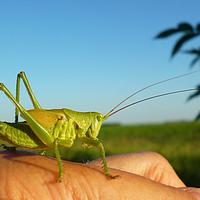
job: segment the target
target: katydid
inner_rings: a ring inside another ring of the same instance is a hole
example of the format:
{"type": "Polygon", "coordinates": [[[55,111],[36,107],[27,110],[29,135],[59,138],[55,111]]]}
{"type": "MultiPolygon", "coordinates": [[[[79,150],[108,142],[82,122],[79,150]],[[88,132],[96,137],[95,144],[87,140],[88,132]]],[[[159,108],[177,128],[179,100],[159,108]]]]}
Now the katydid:
{"type": "Polygon", "coordinates": [[[118,175],[110,175],[106,160],[104,147],[101,141],[97,137],[103,122],[109,118],[112,115],[124,109],[141,102],[162,96],[195,90],[197,89],[180,90],[161,94],[146,98],[127,105],[117,110],[115,109],[118,107],[128,99],[140,92],[146,89],[161,83],[198,72],[197,71],[185,74],[161,81],[155,83],[143,88],[132,94],[114,107],[111,111],[104,115],[97,112],[79,112],[68,109],[42,109],[32,91],[30,84],[24,72],[20,72],[17,76],[16,89],[16,98],[13,96],[3,83],[0,83],[0,90],[3,91],[8,98],[15,106],[15,123],[0,122],[0,139],[6,141],[13,146],[17,148],[37,150],[42,149],[53,149],[55,153],[55,156],[58,162],[59,171],[58,180],[61,181],[63,176],[62,162],[59,150],[59,147],[64,147],[68,148],[72,146],[76,138],[79,138],[84,145],[89,146],[94,146],[98,148],[101,156],[104,173],[108,178],[114,178],[118,175]],[[20,103],[20,81],[22,78],[26,89],[33,105],[34,109],[30,110],[26,110],[20,103]],[[25,121],[23,122],[18,122],[19,113],[25,121]]]}

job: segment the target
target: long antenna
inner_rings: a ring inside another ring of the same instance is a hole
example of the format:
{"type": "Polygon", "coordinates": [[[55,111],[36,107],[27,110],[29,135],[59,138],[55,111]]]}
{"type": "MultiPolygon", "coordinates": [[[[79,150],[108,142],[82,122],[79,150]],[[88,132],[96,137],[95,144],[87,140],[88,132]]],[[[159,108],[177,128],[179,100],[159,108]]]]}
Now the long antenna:
{"type": "Polygon", "coordinates": [[[160,94],[146,98],[142,99],[127,105],[113,112],[108,115],[107,113],[105,116],[105,118],[107,118],[115,114],[120,111],[125,109],[136,104],[146,101],[156,98],[169,95],[180,93],[192,91],[196,91],[200,89],[194,88],[191,89],[179,90],[171,92],[165,93],[160,94]]]}
{"type": "Polygon", "coordinates": [[[176,79],[191,75],[192,74],[193,74],[200,71],[200,70],[197,70],[189,73],[187,73],[180,75],[176,76],[163,80],[157,82],[144,87],[145,88],[140,89],[133,93],[129,96],[123,100],[111,109],[105,116],[110,116],[111,113],[118,107],[126,101],[135,95],[149,88],[162,83],[170,81],[176,79]]]}

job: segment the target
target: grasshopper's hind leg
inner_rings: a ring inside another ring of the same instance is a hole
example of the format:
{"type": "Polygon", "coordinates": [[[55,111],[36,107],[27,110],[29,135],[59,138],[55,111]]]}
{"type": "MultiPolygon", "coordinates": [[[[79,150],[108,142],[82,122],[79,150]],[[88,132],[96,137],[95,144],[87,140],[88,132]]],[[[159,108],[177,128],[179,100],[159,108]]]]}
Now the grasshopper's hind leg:
{"type": "MultiPolygon", "coordinates": [[[[25,119],[27,123],[35,134],[41,141],[43,144],[51,148],[54,148],[56,157],[58,161],[59,169],[59,181],[61,181],[63,175],[62,162],[58,148],[58,142],[56,138],[50,133],[27,112],[20,103],[19,104],[10,92],[5,86],[4,84],[0,83],[0,90],[2,90],[11,102],[13,102],[21,114],[24,119],[25,119]]],[[[55,133],[54,132],[55,136],[57,132],[55,131],[60,130],[60,126],[62,126],[62,123],[59,123],[54,131],[55,133]]],[[[58,117],[58,122],[61,120],[58,117]]]]}
{"type": "MultiPolygon", "coordinates": [[[[16,100],[19,104],[20,98],[20,79],[22,79],[24,83],[25,87],[27,90],[28,94],[30,98],[34,108],[37,109],[41,109],[40,105],[37,100],[32,91],[31,87],[27,78],[24,72],[23,71],[21,72],[17,75],[16,88],[16,100]]],[[[15,122],[18,122],[19,111],[17,107],[16,106],[15,115],[15,122]]]]}
{"type": "Polygon", "coordinates": [[[3,83],[0,83],[0,90],[2,90],[11,102],[13,102],[15,106],[19,111],[24,119],[25,119],[27,123],[33,131],[35,134],[42,142],[44,144],[47,146],[53,146],[54,139],[50,133],[39,123],[29,114],[21,104],[16,101],[16,100],[10,92],[5,86],[3,83]]]}

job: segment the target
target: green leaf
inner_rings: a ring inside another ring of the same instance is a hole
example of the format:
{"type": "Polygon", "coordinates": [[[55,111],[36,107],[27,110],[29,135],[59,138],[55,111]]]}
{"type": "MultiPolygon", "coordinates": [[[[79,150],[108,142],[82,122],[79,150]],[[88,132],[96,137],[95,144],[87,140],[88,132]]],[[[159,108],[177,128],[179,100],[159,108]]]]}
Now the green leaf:
{"type": "Polygon", "coordinates": [[[172,51],[171,56],[171,57],[175,57],[174,56],[181,48],[187,41],[195,37],[196,36],[198,35],[193,33],[189,33],[184,35],[176,42],[176,43],[172,51]]]}
{"type": "Polygon", "coordinates": [[[168,29],[161,32],[155,37],[156,39],[165,38],[170,36],[178,32],[178,30],[177,29],[171,28],[172,29],[168,29]]]}

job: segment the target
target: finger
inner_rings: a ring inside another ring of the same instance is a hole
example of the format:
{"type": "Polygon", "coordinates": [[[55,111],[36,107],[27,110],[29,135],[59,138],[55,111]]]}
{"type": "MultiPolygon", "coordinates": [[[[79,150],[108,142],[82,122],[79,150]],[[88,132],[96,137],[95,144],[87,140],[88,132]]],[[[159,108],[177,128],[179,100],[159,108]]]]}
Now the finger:
{"type": "MultiPolygon", "coordinates": [[[[160,183],[175,187],[185,187],[185,185],[180,179],[177,175],[174,170],[169,163],[164,157],[157,153],[151,152],[143,152],[141,153],[133,153],[118,155],[111,156],[107,157],[108,165],[111,168],[113,168],[121,170],[140,175],[160,183]]],[[[100,162],[97,160],[98,161],[93,161],[89,164],[95,164],[99,166],[100,166],[100,162]]]]}
{"type": "Polygon", "coordinates": [[[200,188],[186,187],[188,188],[181,188],[181,190],[185,191],[191,194],[196,200],[200,200],[200,188]]]}

